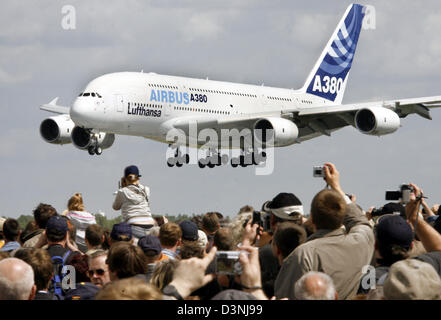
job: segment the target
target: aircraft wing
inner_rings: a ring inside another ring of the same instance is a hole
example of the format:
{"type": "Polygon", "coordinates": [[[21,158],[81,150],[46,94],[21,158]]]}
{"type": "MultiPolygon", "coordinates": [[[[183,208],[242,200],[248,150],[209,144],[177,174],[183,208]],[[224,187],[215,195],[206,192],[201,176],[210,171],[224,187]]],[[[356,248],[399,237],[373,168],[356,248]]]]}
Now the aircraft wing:
{"type": "Polygon", "coordinates": [[[69,114],[70,108],[65,106],[61,106],[56,104],[59,98],[57,97],[50,102],[41,106],[40,107],[41,110],[49,111],[50,112],[60,114],[69,114]]]}
{"type": "Polygon", "coordinates": [[[354,120],[356,112],[361,109],[372,107],[382,107],[387,108],[397,113],[400,118],[403,118],[410,114],[414,113],[426,119],[431,120],[430,109],[433,108],[441,107],[441,96],[432,96],[430,97],[413,98],[396,100],[357,103],[353,104],[333,105],[316,107],[312,107],[283,111],[284,115],[289,114],[293,119],[299,128],[299,142],[307,140],[323,134],[329,136],[334,131],[348,125],[355,126],[354,120]]]}
{"type": "Polygon", "coordinates": [[[370,107],[382,107],[390,109],[397,113],[399,117],[403,118],[410,114],[414,113],[419,115],[424,118],[431,120],[430,109],[433,108],[441,107],[441,96],[434,96],[430,97],[426,97],[384,101],[369,102],[359,103],[302,108],[289,110],[282,110],[278,112],[274,112],[256,113],[244,115],[231,116],[215,119],[201,116],[197,118],[178,118],[173,120],[172,126],[182,130],[188,135],[189,124],[196,121],[198,131],[207,128],[218,130],[218,132],[222,129],[236,129],[241,130],[245,128],[252,129],[256,121],[265,117],[282,117],[293,121],[299,129],[299,135],[297,141],[300,142],[322,135],[330,136],[332,132],[344,127],[350,125],[355,127],[355,115],[358,110],[370,107]]]}

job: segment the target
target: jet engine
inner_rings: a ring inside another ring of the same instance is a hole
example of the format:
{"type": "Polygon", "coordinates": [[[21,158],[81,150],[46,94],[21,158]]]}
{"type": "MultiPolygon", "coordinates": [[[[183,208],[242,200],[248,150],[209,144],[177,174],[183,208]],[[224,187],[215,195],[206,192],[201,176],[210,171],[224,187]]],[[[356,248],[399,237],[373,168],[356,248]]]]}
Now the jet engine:
{"type": "Polygon", "coordinates": [[[379,136],[389,134],[395,132],[400,126],[400,120],[398,115],[393,111],[389,109],[381,107],[373,107],[369,108],[361,109],[355,114],[355,124],[357,129],[364,134],[373,135],[379,136]]]}
{"type": "Polygon", "coordinates": [[[266,144],[277,147],[287,146],[295,143],[298,136],[299,132],[298,128],[295,123],[289,120],[282,118],[272,117],[268,117],[257,120],[254,126],[254,136],[257,141],[261,143],[266,144]]]}
{"type": "Polygon", "coordinates": [[[69,115],[65,114],[51,117],[44,120],[42,122],[40,125],[40,133],[42,137],[46,142],[56,144],[64,144],[71,143],[71,132],[75,125],[73,121],[71,120],[69,115]]]}

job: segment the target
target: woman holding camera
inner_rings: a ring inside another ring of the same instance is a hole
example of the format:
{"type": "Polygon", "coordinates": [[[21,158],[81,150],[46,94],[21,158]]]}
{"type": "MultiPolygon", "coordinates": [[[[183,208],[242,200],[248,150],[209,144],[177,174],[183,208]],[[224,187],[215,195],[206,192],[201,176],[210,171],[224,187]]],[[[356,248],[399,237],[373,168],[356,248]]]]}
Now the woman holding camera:
{"type": "Polygon", "coordinates": [[[149,205],[150,189],[146,186],[140,185],[139,180],[140,176],[138,166],[132,165],[125,168],[124,173],[124,177],[121,178],[121,185],[116,195],[113,205],[114,210],[121,210],[121,214],[125,222],[131,225],[132,229],[132,233],[135,238],[139,238],[148,234],[151,227],[155,225],[155,221],[152,217],[149,205]]]}

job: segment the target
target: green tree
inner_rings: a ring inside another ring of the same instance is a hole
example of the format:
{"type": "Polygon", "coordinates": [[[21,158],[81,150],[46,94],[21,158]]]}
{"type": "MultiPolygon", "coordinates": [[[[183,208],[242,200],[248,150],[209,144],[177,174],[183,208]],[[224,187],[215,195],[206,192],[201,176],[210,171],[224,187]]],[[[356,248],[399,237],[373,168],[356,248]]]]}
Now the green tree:
{"type": "Polygon", "coordinates": [[[20,216],[17,220],[19,224],[21,229],[24,230],[28,223],[34,220],[34,217],[30,215],[20,215],[20,216]]]}

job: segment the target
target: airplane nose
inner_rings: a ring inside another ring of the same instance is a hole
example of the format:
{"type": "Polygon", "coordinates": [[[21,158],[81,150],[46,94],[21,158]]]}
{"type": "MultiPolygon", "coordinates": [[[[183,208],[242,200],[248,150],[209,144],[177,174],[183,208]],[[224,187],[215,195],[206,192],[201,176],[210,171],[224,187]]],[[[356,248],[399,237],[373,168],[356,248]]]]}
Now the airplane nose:
{"type": "Polygon", "coordinates": [[[70,110],[70,116],[72,120],[76,124],[81,126],[88,127],[91,125],[90,121],[92,116],[93,110],[88,102],[83,100],[85,99],[77,98],[73,104],[70,110]]]}

